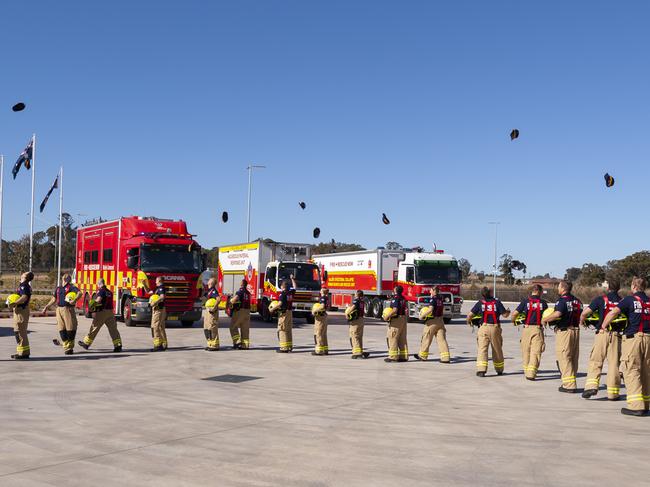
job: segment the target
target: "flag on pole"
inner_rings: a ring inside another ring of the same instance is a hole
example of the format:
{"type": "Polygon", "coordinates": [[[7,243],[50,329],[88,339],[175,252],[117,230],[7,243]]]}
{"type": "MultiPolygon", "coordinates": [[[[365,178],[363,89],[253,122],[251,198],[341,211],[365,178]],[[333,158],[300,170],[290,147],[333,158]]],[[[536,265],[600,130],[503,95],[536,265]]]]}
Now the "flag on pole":
{"type": "Polygon", "coordinates": [[[31,167],[33,156],[33,139],[31,139],[27,146],[21,153],[12,170],[13,179],[15,179],[20,169],[23,164],[28,171],[31,167]]]}
{"type": "Polygon", "coordinates": [[[58,174],[40,205],[40,213],[42,213],[47,203],[50,196],[54,190],[54,189],[58,188],[58,183],[59,177],[58,174]]]}

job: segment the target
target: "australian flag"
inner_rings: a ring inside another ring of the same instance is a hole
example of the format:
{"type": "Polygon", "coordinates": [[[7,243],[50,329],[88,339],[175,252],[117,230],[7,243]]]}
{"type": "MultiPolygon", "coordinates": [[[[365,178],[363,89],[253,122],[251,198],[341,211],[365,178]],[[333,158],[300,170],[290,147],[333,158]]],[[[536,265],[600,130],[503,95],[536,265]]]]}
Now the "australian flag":
{"type": "Polygon", "coordinates": [[[26,148],[22,151],[12,170],[13,179],[15,179],[20,169],[23,164],[28,171],[31,167],[33,154],[33,138],[28,144],[26,148]]]}
{"type": "Polygon", "coordinates": [[[58,188],[58,174],[46,195],[40,205],[40,213],[42,213],[47,203],[50,196],[54,190],[54,189],[58,188]]]}

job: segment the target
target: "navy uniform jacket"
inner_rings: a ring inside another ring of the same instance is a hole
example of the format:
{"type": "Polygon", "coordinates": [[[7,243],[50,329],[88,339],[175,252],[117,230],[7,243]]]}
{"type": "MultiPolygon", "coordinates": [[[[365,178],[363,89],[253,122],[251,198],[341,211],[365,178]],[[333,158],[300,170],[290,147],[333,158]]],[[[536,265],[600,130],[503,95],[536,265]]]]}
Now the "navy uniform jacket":
{"type": "Polygon", "coordinates": [[[56,300],[57,307],[73,307],[76,306],[65,301],[65,296],[70,292],[79,292],[78,288],[69,283],[64,286],[60,286],[56,288],[53,294],[56,300]]]}
{"type": "MultiPolygon", "coordinates": [[[[160,296],[165,294],[164,285],[160,285],[155,288],[154,293],[155,294],[160,296]]],[[[165,308],[165,304],[164,301],[156,306],[159,309],[163,309],[165,308]]]]}
{"type": "Polygon", "coordinates": [[[440,317],[444,315],[444,304],[443,300],[440,296],[430,297],[429,304],[433,310],[433,317],[440,317]]]}
{"type": "Polygon", "coordinates": [[[536,325],[541,325],[541,317],[544,311],[548,308],[548,304],[546,300],[542,299],[538,296],[532,296],[532,295],[527,298],[523,299],[517,307],[516,310],[519,313],[525,313],[527,318],[526,320],[527,324],[536,325]],[[534,309],[531,314],[531,304],[531,300],[540,300],[539,321],[538,320],[538,314],[534,309]]]}
{"type": "Polygon", "coordinates": [[[28,282],[21,283],[15,293],[21,296],[27,296],[27,300],[22,304],[15,307],[22,309],[27,308],[31,299],[32,291],[31,286],[28,282]]]}
{"type": "Polygon", "coordinates": [[[236,296],[238,296],[239,301],[236,305],[236,309],[250,309],[250,294],[247,289],[241,288],[236,292],[236,296]]]}
{"type": "Polygon", "coordinates": [[[500,317],[506,310],[504,306],[499,299],[493,298],[492,299],[479,301],[471,308],[471,314],[483,316],[483,322],[490,324],[500,324],[500,317]]]}
{"type": "Polygon", "coordinates": [[[104,287],[97,292],[97,296],[101,298],[102,310],[113,310],[113,293],[105,287],[104,287]]]}
{"type": "Polygon", "coordinates": [[[356,311],[356,319],[361,318],[365,316],[365,302],[364,302],[363,298],[355,298],[352,303],[352,306],[354,306],[356,311]]]}
{"type": "Polygon", "coordinates": [[[406,301],[402,296],[398,295],[394,295],[391,301],[390,307],[392,308],[396,308],[397,310],[397,315],[395,316],[402,316],[406,314],[406,301]]]}
{"type": "MultiPolygon", "coordinates": [[[[599,313],[599,319],[598,326],[600,327],[604,321],[605,315],[605,301],[602,295],[593,299],[589,305],[589,308],[593,311],[599,313]]],[[[617,306],[622,299],[617,292],[610,292],[606,294],[606,295],[612,306],[617,306]]]]}
{"type": "Polygon", "coordinates": [[[282,290],[279,297],[280,307],[280,312],[293,311],[293,296],[295,291],[292,287],[286,291],[282,290]]]}
{"type": "Polygon", "coordinates": [[[555,311],[559,311],[561,313],[561,317],[553,324],[559,328],[566,328],[572,326],[578,326],[582,309],[582,302],[574,296],[570,294],[562,295],[555,305],[555,311]]]}
{"type": "Polygon", "coordinates": [[[650,304],[644,306],[639,300],[645,303],[650,303],[650,298],[643,292],[638,292],[631,296],[626,296],[623,300],[619,302],[618,308],[628,317],[628,325],[624,332],[625,336],[631,336],[639,332],[650,333],[650,304]]]}

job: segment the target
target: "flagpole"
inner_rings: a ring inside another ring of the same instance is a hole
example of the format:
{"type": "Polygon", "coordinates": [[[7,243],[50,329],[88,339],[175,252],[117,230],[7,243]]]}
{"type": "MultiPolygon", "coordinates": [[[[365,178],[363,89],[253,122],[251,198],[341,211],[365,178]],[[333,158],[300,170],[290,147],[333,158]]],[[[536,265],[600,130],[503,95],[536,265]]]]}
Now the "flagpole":
{"type": "Polygon", "coordinates": [[[35,144],[35,134],[33,134],[32,139],[32,153],[31,168],[32,172],[31,195],[31,200],[30,223],[30,240],[29,263],[29,270],[32,271],[33,257],[33,237],[34,215],[34,203],[35,181],[35,144]]]}
{"type": "Polygon", "coordinates": [[[59,192],[60,197],[59,200],[59,225],[58,248],[58,269],[57,280],[60,279],[61,273],[62,251],[63,232],[62,231],[62,221],[63,199],[63,166],[60,167],[59,192]]]}
{"type": "Polygon", "coordinates": [[[0,276],[2,273],[2,225],[3,203],[3,186],[4,164],[4,156],[0,154],[0,276]]]}

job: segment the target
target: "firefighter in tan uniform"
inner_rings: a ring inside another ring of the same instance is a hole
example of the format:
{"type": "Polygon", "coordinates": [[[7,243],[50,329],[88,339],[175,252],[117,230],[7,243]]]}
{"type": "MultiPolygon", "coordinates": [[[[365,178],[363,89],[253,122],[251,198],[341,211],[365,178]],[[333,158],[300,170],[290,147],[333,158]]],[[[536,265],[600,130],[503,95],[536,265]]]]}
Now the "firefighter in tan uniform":
{"type": "Polygon", "coordinates": [[[518,317],[523,317],[521,325],[523,329],[520,340],[522,353],[522,360],[525,378],[532,381],[536,379],[541,359],[541,356],[545,349],[545,341],[542,320],[543,313],[548,307],[548,302],[540,298],[544,290],[541,285],[533,285],[531,288],[531,293],[529,297],[522,300],[512,315],[512,322],[518,327],[518,317]]]}
{"type": "Polygon", "coordinates": [[[29,359],[30,355],[30,348],[27,331],[30,314],[29,304],[31,299],[32,290],[30,284],[34,277],[32,272],[22,273],[20,283],[16,293],[20,298],[12,304],[14,321],[14,333],[16,341],[16,354],[11,355],[11,358],[16,360],[29,359]]]}
{"type": "Polygon", "coordinates": [[[355,298],[350,306],[346,308],[345,314],[349,324],[349,333],[352,352],[351,359],[357,359],[361,358],[366,359],[371,355],[363,350],[363,337],[364,325],[365,307],[364,294],[362,290],[356,290],[355,298]]]}
{"type": "Polygon", "coordinates": [[[613,323],[609,329],[603,331],[601,327],[605,318],[613,308],[617,306],[622,299],[619,294],[620,282],[615,279],[608,279],[608,292],[593,299],[589,306],[585,307],[580,318],[580,324],[587,328],[587,320],[597,312],[597,320],[591,320],[595,327],[595,333],[594,343],[590,354],[587,377],[582,397],[587,399],[597,394],[600,384],[600,380],[604,363],[606,359],[608,366],[607,379],[607,399],[612,400],[618,400],[620,393],[620,375],[619,371],[621,351],[622,333],[627,323],[623,322],[613,323]]]}
{"type": "Polygon", "coordinates": [[[289,282],[283,281],[281,288],[281,292],[278,300],[280,304],[278,311],[278,334],[279,346],[278,353],[287,353],[291,352],[293,348],[292,333],[292,322],[293,298],[297,284],[292,274],[290,277],[293,288],[289,286],[289,282]]]}
{"type": "Polygon", "coordinates": [[[56,314],[57,328],[59,333],[60,339],[54,339],[53,343],[58,346],[62,346],[65,354],[70,355],[74,353],[75,340],[78,323],[76,314],[75,305],[81,294],[78,288],[71,284],[71,276],[65,273],[62,277],[61,286],[57,287],[54,292],[52,297],[42,310],[44,314],[52,305],[56,304],[56,314]]]}
{"type": "Polygon", "coordinates": [[[165,298],[164,279],[160,276],[156,278],[156,287],[150,300],[150,304],[152,309],[151,327],[154,347],[150,351],[155,352],[167,350],[168,345],[166,331],[166,319],[165,298]]]}
{"type": "Polygon", "coordinates": [[[314,316],[314,338],[315,348],[311,355],[317,356],[329,354],[329,350],[327,336],[328,317],[327,312],[329,308],[329,292],[327,288],[323,287],[320,292],[318,303],[322,306],[322,311],[313,314],[314,316]]]}
{"type": "Polygon", "coordinates": [[[230,332],[233,343],[233,348],[246,349],[250,349],[250,316],[251,296],[248,290],[248,283],[246,279],[242,279],[239,289],[230,301],[231,307],[231,317],[230,332]]]}
{"type": "Polygon", "coordinates": [[[481,292],[482,300],[477,302],[471,310],[467,317],[467,321],[471,327],[472,319],[476,316],[481,316],[481,324],[477,336],[477,343],[478,347],[477,358],[477,370],[476,375],[480,377],[485,377],[488,366],[488,351],[491,346],[492,352],[492,361],[497,375],[502,375],[504,371],[504,361],[502,331],[500,323],[500,316],[508,317],[510,313],[503,305],[500,300],[493,297],[491,289],[484,287],[481,292]]]}
{"type": "Polygon", "coordinates": [[[565,393],[577,393],[577,387],[576,378],[578,369],[579,349],[579,326],[582,309],[582,304],[580,300],[571,294],[572,288],[572,282],[563,280],[559,283],[558,288],[560,295],[553,312],[543,320],[544,324],[550,324],[554,327],[556,335],[556,355],[562,383],[558,390],[565,393]]]}
{"type": "Polygon", "coordinates": [[[388,323],[387,337],[388,345],[388,356],[384,362],[404,362],[408,361],[407,331],[407,303],[403,296],[403,287],[398,285],[394,290],[394,295],[391,301],[389,310],[385,317],[388,323]]]}
{"type": "Polygon", "coordinates": [[[98,289],[94,301],[93,320],[88,333],[78,344],[83,348],[88,350],[94,341],[102,326],[106,325],[114,348],[112,352],[117,353],[122,351],[122,343],[120,334],[118,330],[113,308],[114,307],[113,294],[106,286],[104,279],[101,278],[96,281],[98,289]]]}
{"type": "Polygon", "coordinates": [[[612,323],[621,313],[628,317],[627,327],[623,330],[621,359],[627,395],[627,408],[620,409],[622,414],[633,416],[648,416],[650,408],[650,299],[646,293],[647,283],[643,278],[636,277],[632,279],[631,288],[632,294],[621,300],[617,306],[612,309],[603,322],[601,329],[605,331],[609,329],[612,323]]]}
{"type": "Polygon", "coordinates": [[[219,350],[220,346],[218,331],[219,313],[219,308],[218,308],[221,298],[216,287],[217,282],[217,278],[210,278],[208,282],[208,289],[206,295],[207,298],[205,308],[203,312],[203,323],[204,333],[207,344],[205,348],[206,351],[215,351],[219,350]],[[208,307],[208,302],[214,298],[214,304],[208,307]]]}
{"type": "Polygon", "coordinates": [[[439,295],[439,286],[434,286],[431,290],[431,296],[429,305],[430,311],[424,318],[424,325],[419,354],[413,356],[418,360],[424,361],[428,360],[429,350],[434,337],[436,338],[437,343],[440,355],[440,363],[450,364],[450,356],[449,347],[446,338],[446,330],[443,317],[444,311],[444,304],[439,295]]]}

